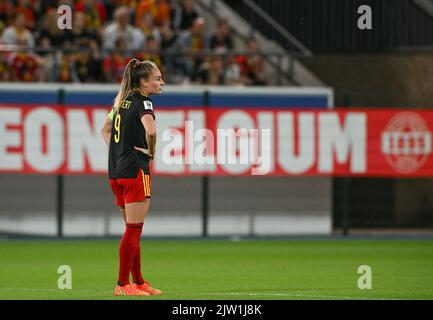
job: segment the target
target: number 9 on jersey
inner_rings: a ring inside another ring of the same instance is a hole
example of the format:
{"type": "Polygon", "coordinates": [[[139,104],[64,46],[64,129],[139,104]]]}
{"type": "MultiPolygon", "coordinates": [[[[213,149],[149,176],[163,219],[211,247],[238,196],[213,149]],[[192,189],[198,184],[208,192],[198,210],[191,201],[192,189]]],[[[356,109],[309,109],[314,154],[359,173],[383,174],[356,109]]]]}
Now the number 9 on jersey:
{"type": "Polygon", "coordinates": [[[116,142],[117,144],[120,140],[120,125],[121,117],[119,113],[118,113],[115,118],[114,125],[115,132],[114,137],[115,144],[116,142]]]}

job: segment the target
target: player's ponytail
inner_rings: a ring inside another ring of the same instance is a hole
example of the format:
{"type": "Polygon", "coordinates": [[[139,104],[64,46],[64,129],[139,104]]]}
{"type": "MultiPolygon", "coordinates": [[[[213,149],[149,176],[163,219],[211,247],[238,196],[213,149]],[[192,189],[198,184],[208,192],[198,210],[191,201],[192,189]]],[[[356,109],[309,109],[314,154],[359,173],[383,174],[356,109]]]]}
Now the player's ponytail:
{"type": "Polygon", "coordinates": [[[123,77],[120,85],[120,89],[114,101],[114,109],[116,113],[119,109],[121,101],[122,101],[131,93],[132,89],[132,76],[134,68],[136,68],[140,63],[140,61],[136,59],[131,59],[133,60],[130,60],[125,69],[123,77]]]}
{"type": "Polygon", "coordinates": [[[120,89],[114,101],[114,109],[116,113],[120,106],[120,104],[124,99],[130,95],[132,91],[138,89],[140,86],[140,79],[143,78],[148,81],[150,75],[153,68],[156,68],[156,66],[153,62],[149,61],[144,61],[142,62],[137,59],[130,60],[125,69],[123,77],[120,85],[120,89]]]}

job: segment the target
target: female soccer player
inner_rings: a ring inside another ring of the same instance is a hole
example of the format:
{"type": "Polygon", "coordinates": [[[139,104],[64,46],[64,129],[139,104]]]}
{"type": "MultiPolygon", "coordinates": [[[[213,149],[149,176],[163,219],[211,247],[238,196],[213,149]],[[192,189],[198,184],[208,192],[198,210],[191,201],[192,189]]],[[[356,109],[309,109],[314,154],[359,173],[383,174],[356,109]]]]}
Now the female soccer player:
{"type": "Polygon", "coordinates": [[[161,291],[151,287],[149,282],[144,280],[141,273],[140,240],[144,220],[148,212],[151,195],[151,183],[149,165],[154,156],[156,140],[155,118],[152,101],[149,97],[152,94],[160,94],[164,82],[159,69],[152,62],[146,61],[142,62],[133,58],[127,65],[112,109],[106,118],[101,132],[104,139],[109,148],[109,172],[110,184],[126,226],[119,248],[119,275],[114,295],[154,295],[161,294],[161,291]],[[132,274],[133,283],[128,282],[130,273],[132,274]]]}

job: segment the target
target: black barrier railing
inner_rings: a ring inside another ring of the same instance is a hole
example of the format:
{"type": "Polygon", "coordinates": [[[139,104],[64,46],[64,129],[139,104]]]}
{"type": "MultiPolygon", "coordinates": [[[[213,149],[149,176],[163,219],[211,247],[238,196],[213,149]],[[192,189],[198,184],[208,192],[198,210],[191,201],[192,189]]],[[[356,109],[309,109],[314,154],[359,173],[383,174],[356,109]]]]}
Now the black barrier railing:
{"type": "Polygon", "coordinates": [[[296,84],[294,73],[294,55],[288,52],[268,51],[255,51],[235,50],[220,52],[206,49],[200,50],[108,50],[84,48],[78,48],[70,49],[37,47],[33,48],[19,48],[15,46],[2,46],[0,50],[0,81],[53,82],[104,83],[113,83],[120,82],[122,74],[121,70],[130,59],[150,60],[156,63],[161,70],[168,84],[183,84],[186,80],[193,84],[209,84],[200,79],[201,71],[219,74],[219,85],[232,85],[236,84],[257,85],[279,85],[296,84]],[[69,72],[68,76],[64,76],[63,72],[69,72]],[[19,60],[18,63],[13,63],[14,59],[19,60]],[[83,70],[84,76],[79,72],[83,70]]]}

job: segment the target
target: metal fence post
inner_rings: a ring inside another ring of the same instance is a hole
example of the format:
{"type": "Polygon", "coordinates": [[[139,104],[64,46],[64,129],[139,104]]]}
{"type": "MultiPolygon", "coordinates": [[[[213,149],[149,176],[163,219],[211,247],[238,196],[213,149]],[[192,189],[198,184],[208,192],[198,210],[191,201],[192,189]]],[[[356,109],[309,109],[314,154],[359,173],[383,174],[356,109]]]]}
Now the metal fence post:
{"type": "Polygon", "coordinates": [[[206,238],[207,236],[208,238],[208,225],[209,205],[209,201],[208,203],[209,197],[209,179],[208,175],[203,175],[202,178],[202,237],[206,238]]]}
{"type": "MultiPolygon", "coordinates": [[[[209,177],[206,173],[202,177],[201,181],[202,187],[201,200],[202,222],[202,237],[206,238],[207,236],[208,238],[208,227],[209,205],[209,177]]],[[[209,92],[206,90],[204,93],[204,106],[205,110],[208,110],[209,106],[209,92]]],[[[205,122],[206,124],[206,128],[208,127],[207,124],[207,120],[205,122]]],[[[206,114],[206,119],[207,119],[207,115],[206,114]]]]}
{"type": "Polygon", "coordinates": [[[57,175],[56,184],[56,206],[57,228],[57,237],[62,239],[63,235],[63,224],[64,202],[64,179],[63,175],[57,175]]]}
{"type": "Polygon", "coordinates": [[[350,178],[348,177],[344,177],[343,180],[342,204],[342,232],[344,236],[348,236],[349,235],[350,227],[350,178]]]}
{"type": "MultiPolygon", "coordinates": [[[[349,235],[351,219],[350,214],[351,216],[350,207],[350,203],[351,191],[350,193],[351,182],[350,177],[344,177],[343,179],[342,204],[342,208],[341,206],[342,214],[342,232],[344,236],[348,236],[349,235]]],[[[348,94],[344,95],[344,106],[347,108],[351,107],[350,106],[350,99],[348,95],[346,95],[348,94]]]]}
{"type": "MultiPolygon", "coordinates": [[[[57,231],[57,237],[62,239],[63,235],[63,226],[64,204],[64,177],[62,174],[58,174],[56,178],[56,209],[57,231]]],[[[64,100],[64,89],[60,87],[58,94],[58,101],[59,105],[63,106],[64,100]]]]}

